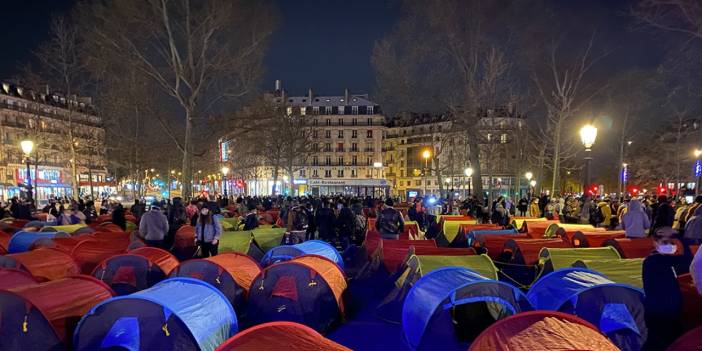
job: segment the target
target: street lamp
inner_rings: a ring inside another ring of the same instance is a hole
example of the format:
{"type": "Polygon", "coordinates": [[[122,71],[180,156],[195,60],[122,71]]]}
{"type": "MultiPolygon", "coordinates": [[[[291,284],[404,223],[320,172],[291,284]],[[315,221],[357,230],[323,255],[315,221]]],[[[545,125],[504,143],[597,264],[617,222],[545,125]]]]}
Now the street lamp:
{"type": "Polygon", "coordinates": [[[696,149],[695,148],[694,153],[696,160],[694,169],[695,173],[696,181],[696,188],[695,190],[696,196],[700,196],[700,179],[702,175],[702,163],[700,159],[702,155],[702,149],[696,149]]]}
{"type": "Polygon", "coordinates": [[[587,124],[580,129],[580,135],[581,141],[585,149],[585,158],[584,156],[585,163],[584,176],[583,193],[586,194],[591,182],[590,166],[592,159],[591,153],[591,149],[596,140],[597,134],[597,128],[591,124],[587,124]]]}
{"type": "Polygon", "coordinates": [[[531,194],[530,199],[533,196],[534,190],[537,183],[536,180],[531,180],[529,184],[530,184],[531,188],[531,194]]]}
{"type": "Polygon", "coordinates": [[[33,199],[31,178],[30,165],[30,155],[34,148],[34,142],[30,139],[25,139],[20,142],[20,146],[22,151],[25,155],[26,165],[27,166],[26,171],[27,184],[28,200],[30,204],[33,204],[33,199]]]}
{"type": "MultiPolygon", "coordinates": [[[[383,163],[381,162],[375,162],[374,161],[373,166],[377,171],[378,179],[382,179],[381,174],[381,168],[383,167],[383,163]]],[[[373,195],[375,198],[376,194],[376,189],[374,185],[373,187],[373,195]]]]}
{"type": "Polygon", "coordinates": [[[424,175],[424,196],[428,195],[427,194],[428,168],[428,161],[431,157],[431,152],[429,149],[425,149],[421,155],[423,159],[424,157],[425,162],[424,175]]]}
{"type": "MultiPolygon", "coordinates": [[[[528,183],[529,185],[533,177],[533,173],[531,171],[527,171],[525,174],[525,179],[526,177],[528,183]]],[[[533,189],[531,189],[530,187],[528,194],[528,197],[530,200],[533,194],[533,189]]],[[[531,187],[533,188],[533,186],[531,187]]]]}
{"type": "Polygon", "coordinates": [[[224,165],[221,169],[221,171],[224,177],[223,183],[223,187],[224,193],[225,198],[228,197],[227,188],[227,174],[228,174],[230,170],[229,167],[225,166],[224,165]]]}
{"type": "Polygon", "coordinates": [[[468,177],[468,196],[471,196],[471,190],[473,170],[472,167],[467,167],[464,171],[465,176],[468,177]]]}

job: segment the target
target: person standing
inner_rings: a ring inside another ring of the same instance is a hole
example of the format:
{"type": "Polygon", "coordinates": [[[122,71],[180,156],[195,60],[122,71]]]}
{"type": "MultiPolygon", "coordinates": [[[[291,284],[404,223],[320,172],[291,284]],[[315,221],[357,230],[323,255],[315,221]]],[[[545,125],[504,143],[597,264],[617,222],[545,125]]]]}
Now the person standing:
{"type": "Polygon", "coordinates": [[[212,212],[207,207],[203,207],[200,211],[200,215],[195,229],[196,235],[196,242],[199,247],[200,245],[201,253],[201,257],[206,258],[212,256],[216,256],[218,253],[218,246],[220,238],[222,234],[222,228],[219,221],[214,220],[212,212]]]}
{"type": "Polygon", "coordinates": [[[150,210],[142,215],[139,226],[139,233],[144,239],[147,246],[162,248],[165,236],[168,232],[169,228],[167,217],[162,212],[159,206],[154,204],[152,205],[150,210]]]}
{"type": "Polygon", "coordinates": [[[331,207],[331,200],[323,201],[323,207],[317,210],[315,217],[315,221],[319,236],[320,239],[330,242],[334,239],[335,235],[335,226],[334,226],[336,219],[334,212],[331,207]]]}
{"type": "Polygon", "coordinates": [[[123,207],[119,202],[113,209],[111,215],[111,219],[112,223],[118,226],[124,231],[126,231],[126,219],[125,212],[123,207]]]}
{"type": "Polygon", "coordinates": [[[517,208],[519,212],[519,216],[523,217],[527,216],[527,212],[529,205],[528,200],[525,198],[527,197],[522,197],[519,201],[517,207],[517,208]]]}
{"type": "Polygon", "coordinates": [[[356,222],[356,217],[346,202],[342,201],[341,203],[342,207],[339,211],[336,224],[340,239],[342,248],[345,249],[350,245],[351,238],[355,236],[356,222]]]}
{"type": "Polygon", "coordinates": [[[637,200],[634,199],[629,202],[627,211],[622,217],[622,227],[625,231],[625,236],[628,238],[641,238],[646,236],[646,230],[650,228],[650,221],[648,216],[641,207],[641,203],[637,200]]]}
{"type": "Polygon", "coordinates": [[[533,218],[537,218],[541,216],[541,211],[539,205],[539,199],[536,197],[534,197],[531,202],[530,206],[529,207],[529,216],[533,218]]]}
{"type": "Polygon", "coordinates": [[[383,208],[379,213],[376,222],[376,228],[380,233],[382,239],[399,239],[399,235],[404,231],[404,221],[401,213],[392,207],[394,203],[392,199],[388,197],[383,208]]]}
{"type": "Polygon", "coordinates": [[[672,227],[674,220],[675,212],[668,199],[666,195],[661,195],[658,199],[657,207],[655,209],[653,218],[652,231],[654,231],[659,228],[666,227],[672,227]]]}

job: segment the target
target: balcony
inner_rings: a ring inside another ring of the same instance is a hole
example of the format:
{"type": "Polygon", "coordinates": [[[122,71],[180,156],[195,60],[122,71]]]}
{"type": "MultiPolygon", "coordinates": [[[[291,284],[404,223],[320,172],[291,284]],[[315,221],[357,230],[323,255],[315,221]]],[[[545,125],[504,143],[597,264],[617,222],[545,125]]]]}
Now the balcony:
{"type": "Polygon", "coordinates": [[[343,148],[337,148],[336,147],[335,152],[345,152],[345,149],[343,148]]]}
{"type": "Polygon", "coordinates": [[[364,152],[373,152],[375,151],[374,148],[364,148],[364,152]]]}

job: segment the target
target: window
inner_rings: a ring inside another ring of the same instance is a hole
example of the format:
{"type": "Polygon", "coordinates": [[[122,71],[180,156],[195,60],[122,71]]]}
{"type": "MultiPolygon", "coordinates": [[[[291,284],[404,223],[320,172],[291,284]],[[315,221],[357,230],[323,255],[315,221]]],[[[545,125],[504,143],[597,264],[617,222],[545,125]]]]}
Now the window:
{"type": "Polygon", "coordinates": [[[313,126],[317,126],[318,124],[318,120],[319,119],[315,118],[313,120],[313,126]]]}
{"type": "Polygon", "coordinates": [[[331,178],[331,170],[325,170],[325,177],[327,178],[331,178]]]}
{"type": "Polygon", "coordinates": [[[350,137],[354,138],[357,138],[358,136],[358,131],[356,130],[352,130],[352,136],[350,137]]]}
{"type": "Polygon", "coordinates": [[[338,109],[338,114],[342,115],[345,114],[345,107],[343,106],[339,106],[338,109]]]}
{"type": "Polygon", "coordinates": [[[299,172],[299,177],[304,177],[306,176],[305,172],[306,173],[304,169],[301,169],[299,172]]]}
{"type": "Polygon", "coordinates": [[[315,143],[313,143],[312,146],[312,151],[315,152],[319,152],[319,144],[315,143]]]}
{"type": "Polygon", "coordinates": [[[337,173],[337,177],[342,178],[344,177],[344,171],[342,170],[338,170],[337,173]]]}
{"type": "Polygon", "coordinates": [[[373,120],[372,118],[368,118],[367,121],[367,125],[369,125],[369,126],[373,125],[373,120]]]}
{"type": "Polygon", "coordinates": [[[355,156],[352,156],[352,163],[350,163],[354,166],[358,165],[357,164],[357,160],[358,160],[357,156],[353,155],[355,156]]]}
{"type": "Polygon", "coordinates": [[[293,111],[292,107],[287,107],[287,115],[292,115],[293,111]]]}
{"type": "Polygon", "coordinates": [[[330,115],[328,114],[332,114],[332,107],[330,106],[326,106],[325,109],[325,114],[330,115]]]}
{"type": "Polygon", "coordinates": [[[422,181],[420,180],[415,180],[415,186],[420,186],[422,185],[422,181]]]}
{"type": "Polygon", "coordinates": [[[366,165],[370,166],[371,164],[371,157],[367,157],[367,160],[366,165]]]}
{"type": "Polygon", "coordinates": [[[344,125],[343,120],[344,119],[340,118],[338,120],[338,124],[339,126],[343,126],[344,125]]]}
{"type": "Polygon", "coordinates": [[[358,152],[358,144],[356,143],[352,143],[351,150],[351,152],[358,152]]]}
{"type": "Polygon", "coordinates": [[[355,169],[352,169],[351,172],[351,176],[352,178],[356,178],[357,177],[357,173],[355,169]]]}
{"type": "Polygon", "coordinates": [[[399,186],[401,187],[405,184],[404,183],[401,179],[399,182],[399,186]]]}
{"type": "Polygon", "coordinates": [[[331,144],[329,143],[325,143],[324,151],[327,152],[331,152],[331,144]]]}
{"type": "Polygon", "coordinates": [[[314,168],[312,176],[316,178],[317,177],[319,177],[318,172],[318,171],[319,170],[315,169],[314,168]]]}
{"type": "Polygon", "coordinates": [[[357,118],[353,118],[352,123],[353,126],[356,126],[357,124],[357,118]]]}
{"type": "Polygon", "coordinates": [[[504,134],[504,133],[500,135],[500,143],[504,144],[508,142],[507,134],[504,134]]]}
{"type": "Polygon", "coordinates": [[[338,138],[342,138],[344,137],[344,133],[343,130],[339,130],[338,133],[338,138]]]}
{"type": "Polygon", "coordinates": [[[326,130],[325,133],[325,138],[331,138],[331,132],[330,130],[326,130]]]}
{"type": "Polygon", "coordinates": [[[326,121],[326,125],[329,126],[331,125],[331,120],[327,118],[326,121]]]}
{"type": "Polygon", "coordinates": [[[338,157],[338,165],[342,166],[344,165],[344,161],[343,157],[338,157]]]}
{"type": "MultiPolygon", "coordinates": [[[[317,130],[313,130],[313,138],[315,138],[315,139],[319,137],[318,135],[318,131],[317,130]]],[[[315,121],[316,123],[316,120],[315,121]]]]}
{"type": "Polygon", "coordinates": [[[357,115],[358,113],[358,106],[352,106],[352,113],[353,115],[357,115]]]}
{"type": "Polygon", "coordinates": [[[337,144],[337,150],[335,151],[340,152],[344,152],[344,143],[342,142],[338,143],[337,144]]]}
{"type": "Polygon", "coordinates": [[[306,107],[300,107],[300,115],[304,115],[302,116],[306,115],[306,107]]]}
{"type": "Polygon", "coordinates": [[[319,107],[318,106],[314,106],[316,107],[313,107],[313,113],[314,115],[318,115],[320,111],[319,107]]]}
{"type": "Polygon", "coordinates": [[[372,138],[373,136],[373,131],[371,130],[367,130],[367,138],[372,138]]]}
{"type": "Polygon", "coordinates": [[[367,114],[373,114],[374,112],[374,106],[367,106],[367,114]]]}
{"type": "Polygon", "coordinates": [[[318,157],[319,156],[313,156],[312,163],[313,166],[317,166],[319,164],[318,157]]]}

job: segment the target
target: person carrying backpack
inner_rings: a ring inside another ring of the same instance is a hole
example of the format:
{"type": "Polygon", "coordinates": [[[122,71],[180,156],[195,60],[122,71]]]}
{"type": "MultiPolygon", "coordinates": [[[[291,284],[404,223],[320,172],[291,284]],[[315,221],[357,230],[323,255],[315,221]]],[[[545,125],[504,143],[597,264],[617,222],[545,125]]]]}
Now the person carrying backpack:
{"type": "Polygon", "coordinates": [[[401,213],[392,207],[394,203],[392,199],[388,198],[385,202],[385,205],[380,212],[376,221],[376,228],[380,233],[382,239],[399,239],[399,235],[404,231],[404,220],[401,213]]]}

